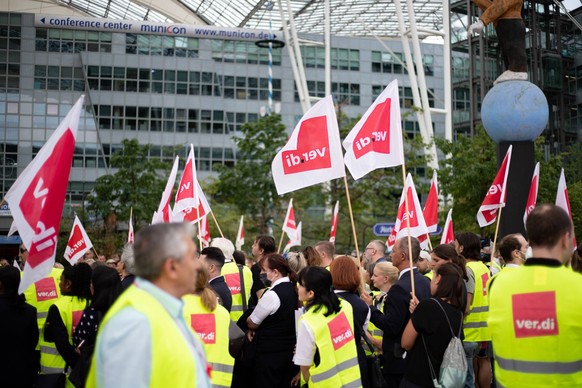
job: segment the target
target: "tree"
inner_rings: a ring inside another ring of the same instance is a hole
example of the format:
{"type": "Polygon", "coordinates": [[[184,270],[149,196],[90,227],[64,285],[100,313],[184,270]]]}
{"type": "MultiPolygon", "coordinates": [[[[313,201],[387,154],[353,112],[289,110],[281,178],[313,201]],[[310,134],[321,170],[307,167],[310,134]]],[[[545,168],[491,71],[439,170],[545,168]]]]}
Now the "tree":
{"type": "Polygon", "coordinates": [[[122,141],[122,150],[111,156],[110,167],[118,170],[114,173],[102,176],[96,180],[95,195],[89,197],[90,209],[95,211],[103,218],[107,232],[111,233],[115,231],[118,219],[129,220],[130,208],[133,208],[133,221],[135,226],[141,223],[150,223],[153,212],[157,209],[167,178],[169,168],[168,164],[158,159],[148,157],[150,145],[140,145],[137,139],[127,140],[122,141]]]}
{"type": "Polygon", "coordinates": [[[287,138],[285,126],[281,121],[281,115],[271,114],[260,118],[257,122],[244,124],[241,128],[241,136],[234,137],[233,140],[238,149],[238,159],[236,165],[232,167],[218,165],[214,166],[220,176],[210,184],[209,190],[215,201],[232,205],[242,214],[246,215],[248,232],[268,233],[268,224],[273,218],[283,199],[278,196],[271,174],[271,163],[279,148],[283,146],[287,138]]]}

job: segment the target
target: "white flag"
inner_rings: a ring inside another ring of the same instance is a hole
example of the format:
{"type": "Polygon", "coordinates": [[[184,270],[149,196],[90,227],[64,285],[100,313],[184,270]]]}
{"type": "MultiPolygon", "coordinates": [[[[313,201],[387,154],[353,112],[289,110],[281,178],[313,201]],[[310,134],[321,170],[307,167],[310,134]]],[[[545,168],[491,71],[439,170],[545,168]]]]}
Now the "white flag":
{"type": "Polygon", "coordinates": [[[341,177],[345,176],[345,171],[337,121],[332,97],[328,96],[317,103],[299,121],[286,145],[278,152],[272,163],[272,175],[278,194],[282,194],[341,177]]]}
{"type": "Polygon", "coordinates": [[[343,143],[346,153],[344,157],[344,162],[355,180],[378,168],[391,167],[404,164],[404,157],[398,87],[398,82],[395,80],[388,85],[349,133],[343,143]]]}
{"type": "Polygon", "coordinates": [[[172,194],[179,165],[179,156],[176,156],[174,163],[172,168],[160,202],[158,209],[154,214],[152,221],[152,224],[159,223],[168,223],[173,221],[172,216],[172,210],[170,204],[172,194]]]}
{"type": "Polygon", "coordinates": [[[238,230],[237,235],[235,242],[235,245],[237,250],[241,250],[242,246],[243,244],[244,246],[244,229],[243,220],[244,216],[241,216],[238,230]]]}
{"type": "Polygon", "coordinates": [[[81,257],[88,251],[93,247],[93,246],[83,226],[77,216],[75,214],[75,217],[70,236],[64,254],[64,258],[72,265],[76,264],[81,257]]]}
{"type": "Polygon", "coordinates": [[[302,222],[299,222],[295,231],[295,232],[294,236],[291,236],[288,242],[283,251],[283,252],[287,252],[289,251],[291,247],[297,246],[301,246],[301,242],[302,236],[301,237],[302,231],[302,222]]]}
{"type": "Polygon", "coordinates": [[[56,247],[65,198],[72,162],[80,114],[84,103],[84,96],[81,96],[70,111],[32,161],[23,171],[7,193],[4,198],[9,204],[14,221],[24,245],[29,250],[29,255],[25,265],[18,292],[22,293],[33,283],[49,275],[55,261],[56,247]]]}
{"type": "MultiPolygon", "coordinates": [[[[569,200],[568,193],[564,171],[564,169],[561,170],[557,192],[556,201],[555,205],[565,210],[568,214],[572,221],[572,214],[569,200]]],[[[576,238],[574,232],[572,241],[573,247],[576,250],[577,246],[576,238]]]]}

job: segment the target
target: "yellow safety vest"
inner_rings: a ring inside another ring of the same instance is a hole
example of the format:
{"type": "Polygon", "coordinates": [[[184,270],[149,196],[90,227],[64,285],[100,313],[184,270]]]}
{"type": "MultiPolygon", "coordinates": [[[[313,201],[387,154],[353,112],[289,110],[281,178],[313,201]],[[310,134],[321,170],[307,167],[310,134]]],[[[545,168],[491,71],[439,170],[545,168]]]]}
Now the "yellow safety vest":
{"type": "MultiPolygon", "coordinates": [[[[109,310],[102,323],[100,329],[107,326],[108,321],[119,312],[125,308],[130,307],[144,314],[148,319],[151,332],[151,371],[149,384],[150,388],[182,387],[195,386],[197,381],[195,359],[180,329],[164,307],[158,300],[147,292],[139,288],[135,284],[126,289],[109,310]]],[[[93,358],[86,384],[86,388],[100,386],[96,372],[96,357],[93,358]]],[[[100,340],[98,335],[96,350],[100,340]]]]}
{"type": "Polygon", "coordinates": [[[582,293],[582,275],[575,273],[563,266],[555,267],[534,265],[521,267],[497,277],[491,288],[489,326],[492,333],[493,349],[495,353],[495,374],[499,386],[516,387],[582,387],[582,305],[580,297],[582,293]]]}
{"type": "Polygon", "coordinates": [[[341,300],[341,312],[325,317],[323,313],[325,308],[321,309],[316,313],[311,309],[300,318],[305,321],[314,334],[316,344],[320,357],[320,362],[318,366],[312,365],[309,370],[310,376],[309,387],[328,388],[337,388],[341,387],[357,388],[362,386],[354,335],[353,312],[351,305],[341,300]]]}
{"type": "MultiPolygon", "coordinates": [[[[61,274],[63,270],[58,268],[52,268],[50,275],[36,282],[27,288],[24,293],[26,302],[37,308],[37,320],[39,333],[43,333],[42,332],[50,306],[54,304],[61,296],[59,284],[61,274]]],[[[37,344],[37,350],[40,348],[37,344]]]]}
{"type": "Polygon", "coordinates": [[[464,325],[464,341],[469,342],[491,341],[491,335],[487,323],[487,319],[489,315],[489,309],[487,293],[487,283],[490,276],[488,268],[481,261],[468,261],[467,266],[473,271],[475,278],[475,289],[469,315],[465,318],[464,325]]]}
{"type": "Polygon", "coordinates": [[[432,279],[434,275],[433,271],[432,270],[423,275],[425,276],[429,279],[432,280],[432,279]]]}
{"type": "MultiPolygon", "coordinates": [[[[381,341],[383,337],[383,331],[371,322],[369,322],[368,325],[367,331],[371,334],[373,338],[381,341]]],[[[367,343],[364,347],[365,353],[367,356],[372,354],[374,353],[369,350],[367,343]]],[[[374,306],[380,310],[381,312],[383,308],[383,304],[385,301],[385,296],[384,299],[380,304],[374,306]]],[[[372,296],[375,297],[381,294],[381,291],[372,291],[372,296]]]]}
{"type": "Polygon", "coordinates": [[[231,321],[229,313],[222,305],[217,305],[216,309],[211,312],[203,306],[200,296],[194,295],[187,295],[182,298],[185,304],[184,309],[184,317],[186,322],[200,337],[205,349],[208,362],[212,368],[211,381],[213,387],[231,387],[234,364],[234,359],[229,352],[229,326],[231,321]]]}
{"type": "MultiPolygon", "coordinates": [[[[58,308],[62,320],[67,330],[70,344],[72,345],[72,337],[74,330],[81,318],[84,310],[88,304],[87,300],[72,296],[63,296],[53,304],[58,308]]],[[[48,374],[62,373],[64,371],[66,364],[58,351],[54,342],[47,342],[44,337],[44,326],[43,331],[39,341],[40,349],[40,361],[41,373],[48,374]]]]}
{"type": "MultiPolygon", "coordinates": [[[[236,322],[242,315],[244,311],[241,289],[241,279],[239,269],[236,262],[232,261],[224,264],[221,271],[221,275],[224,277],[232,296],[232,305],[230,313],[231,319],[236,322]]],[[[245,304],[249,300],[251,289],[253,282],[251,269],[243,265],[243,275],[244,287],[246,299],[245,304]]]]}

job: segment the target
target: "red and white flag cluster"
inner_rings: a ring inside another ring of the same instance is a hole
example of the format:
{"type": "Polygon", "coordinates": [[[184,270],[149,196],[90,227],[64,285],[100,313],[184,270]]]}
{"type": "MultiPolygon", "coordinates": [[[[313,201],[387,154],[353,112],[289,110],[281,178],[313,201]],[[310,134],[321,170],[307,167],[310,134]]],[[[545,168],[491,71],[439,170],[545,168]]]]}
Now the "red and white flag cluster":
{"type": "Polygon", "coordinates": [[[493,223],[497,218],[498,210],[505,206],[506,198],[506,186],[509,173],[510,164],[511,160],[512,146],[510,145],[499,170],[482,203],[477,214],[477,220],[481,228],[493,223]]]}
{"type": "Polygon", "coordinates": [[[389,250],[391,250],[398,239],[408,235],[408,225],[410,225],[410,236],[420,238],[421,242],[426,239],[428,231],[420,204],[411,174],[408,174],[405,186],[403,190],[398,209],[395,225],[388,239],[387,244],[389,250]],[[406,208],[408,205],[408,212],[406,208]]]}
{"type": "Polygon", "coordinates": [[[173,166],[171,170],[170,175],[164,190],[158,209],[154,214],[152,221],[152,224],[161,223],[167,223],[172,222],[172,210],[170,205],[172,194],[179,165],[179,156],[176,156],[173,166]]]}
{"type": "Polygon", "coordinates": [[[88,251],[93,247],[93,246],[85,230],[78,217],[76,215],[75,217],[70,236],[67,245],[65,249],[64,258],[72,265],[76,264],[81,257],[88,251]]]}
{"type": "Polygon", "coordinates": [[[19,232],[24,245],[28,248],[29,255],[25,265],[18,292],[22,293],[33,283],[45,277],[51,272],[55,259],[57,241],[65,198],[75,145],[80,114],[84,103],[84,96],[81,96],[33,160],[21,174],[4,197],[5,201],[9,204],[16,228],[19,232]]]}

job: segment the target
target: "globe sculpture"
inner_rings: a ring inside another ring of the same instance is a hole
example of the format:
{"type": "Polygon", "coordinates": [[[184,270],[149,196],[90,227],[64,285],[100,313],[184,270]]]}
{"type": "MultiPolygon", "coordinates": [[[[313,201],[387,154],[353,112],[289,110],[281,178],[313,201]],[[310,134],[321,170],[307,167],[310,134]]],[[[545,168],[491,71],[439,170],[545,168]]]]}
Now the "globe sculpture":
{"type": "Polygon", "coordinates": [[[484,128],[489,135],[495,142],[534,141],[542,132],[548,123],[549,109],[546,97],[537,86],[527,81],[517,80],[497,83],[486,95],[481,106],[481,117],[484,128]]]}

